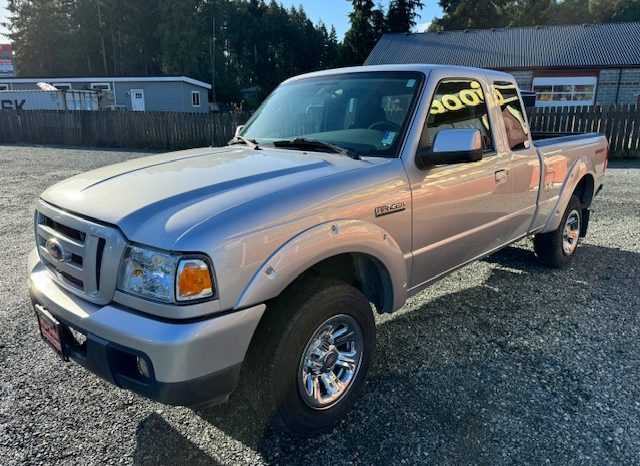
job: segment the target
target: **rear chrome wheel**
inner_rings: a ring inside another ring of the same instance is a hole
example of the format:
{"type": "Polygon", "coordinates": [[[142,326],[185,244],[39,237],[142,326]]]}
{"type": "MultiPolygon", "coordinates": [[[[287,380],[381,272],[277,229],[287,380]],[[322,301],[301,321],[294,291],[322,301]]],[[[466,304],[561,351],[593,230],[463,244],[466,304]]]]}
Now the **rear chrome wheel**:
{"type": "Polygon", "coordinates": [[[557,268],[563,267],[568,265],[575,254],[579,242],[583,220],[582,218],[583,212],[581,202],[577,196],[572,195],[566,208],[559,226],[556,230],[549,232],[535,235],[534,240],[534,250],[540,261],[549,266],[557,268]]]}
{"type": "Polygon", "coordinates": [[[317,328],[308,342],[301,358],[298,371],[298,387],[301,398],[310,407],[314,409],[325,409],[332,406],[348,393],[361,365],[363,352],[363,341],[361,328],[354,318],[346,315],[337,315],[327,320],[317,328]]]}
{"type": "Polygon", "coordinates": [[[577,246],[579,238],[581,225],[580,222],[580,213],[575,208],[568,215],[563,228],[563,241],[562,246],[564,254],[568,256],[572,254],[577,246]]]}

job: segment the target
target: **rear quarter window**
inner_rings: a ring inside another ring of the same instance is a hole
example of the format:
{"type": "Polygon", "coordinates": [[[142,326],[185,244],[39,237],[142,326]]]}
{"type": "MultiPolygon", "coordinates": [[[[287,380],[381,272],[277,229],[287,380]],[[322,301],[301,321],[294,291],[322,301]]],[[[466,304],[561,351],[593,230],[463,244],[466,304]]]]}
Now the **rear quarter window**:
{"type": "Polygon", "coordinates": [[[529,137],[529,130],[526,123],[525,114],[521,101],[518,95],[517,89],[515,84],[507,82],[495,82],[493,87],[496,101],[500,108],[501,112],[501,116],[504,122],[508,144],[510,149],[514,151],[528,148],[530,144],[529,137]]]}

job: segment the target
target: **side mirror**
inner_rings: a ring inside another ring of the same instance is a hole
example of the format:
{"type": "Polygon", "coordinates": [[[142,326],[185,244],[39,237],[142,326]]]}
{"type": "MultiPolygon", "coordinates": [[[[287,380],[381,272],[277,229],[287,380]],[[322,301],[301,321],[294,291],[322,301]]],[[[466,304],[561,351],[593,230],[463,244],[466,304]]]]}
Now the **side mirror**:
{"type": "Polygon", "coordinates": [[[431,150],[419,151],[416,157],[416,161],[420,169],[431,165],[449,164],[453,164],[478,161],[482,159],[483,153],[481,133],[478,129],[454,128],[449,129],[441,129],[435,136],[431,150]]]}
{"type": "Polygon", "coordinates": [[[244,127],[244,125],[238,125],[235,131],[235,137],[238,137],[243,129],[244,127]]]}

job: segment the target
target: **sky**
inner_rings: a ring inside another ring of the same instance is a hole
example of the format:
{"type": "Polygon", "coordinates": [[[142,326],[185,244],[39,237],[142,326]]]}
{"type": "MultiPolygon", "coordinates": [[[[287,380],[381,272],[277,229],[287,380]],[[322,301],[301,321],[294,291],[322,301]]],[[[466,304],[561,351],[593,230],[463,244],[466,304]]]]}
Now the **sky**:
{"type": "MultiPolygon", "coordinates": [[[[279,0],[285,7],[302,5],[310,19],[316,23],[321,20],[329,27],[334,24],[340,41],[344,36],[349,27],[349,20],[348,15],[352,8],[350,0],[279,0]]],[[[426,7],[421,11],[421,15],[417,20],[416,30],[421,31],[426,29],[434,17],[441,16],[442,12],[436,0],[425,0],[426,7]]],[[[0,23],[6,21],[7,13],[5,9],[8,0],[0,0],[0,23]]],[[[0,28],[0,39],[7,39],[1,34],[6,31],[1,25],[0,28]]],[[[387,7],[389,0],[375,2],[380,3],[387,7]]]]}

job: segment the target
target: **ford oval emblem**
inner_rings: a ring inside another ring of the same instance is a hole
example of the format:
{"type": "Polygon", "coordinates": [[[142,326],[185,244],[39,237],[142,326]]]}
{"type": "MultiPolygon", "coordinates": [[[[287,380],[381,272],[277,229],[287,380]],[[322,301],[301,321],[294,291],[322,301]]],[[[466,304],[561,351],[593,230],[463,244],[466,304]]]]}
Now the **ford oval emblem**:
{"type": "Polygon", "coordinates": [[[58,262],[63,262],[66,257],[65,251],[59,241],[55,238],[50,238],[46,240],[45,247],[51,258],[58,262]]]}

